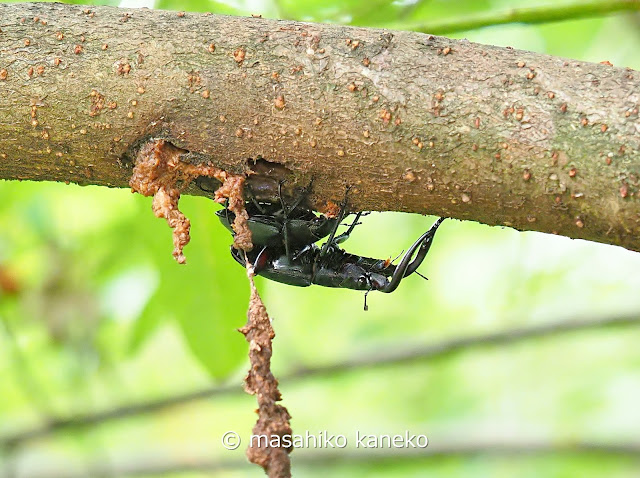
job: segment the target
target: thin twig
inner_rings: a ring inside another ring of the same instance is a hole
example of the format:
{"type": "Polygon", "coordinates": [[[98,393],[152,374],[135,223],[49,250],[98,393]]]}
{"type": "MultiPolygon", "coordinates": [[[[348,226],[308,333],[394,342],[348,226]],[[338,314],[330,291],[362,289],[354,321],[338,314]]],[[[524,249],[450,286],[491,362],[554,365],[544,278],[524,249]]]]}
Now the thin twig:
{"type": "MultiPolygon", "coordinates": [[[[611,327],[639,325],[640,321],[640,313],[628,315],[590,319],[560,320],[540,325],[511,329],[487,334],[449,339],[434,344],[418,345],[411,348],[404,345],[384,351],[377,351],[368,355],[361,355],[339,363],[323,366],[297,369],[281,376],[281,381],[292,381],[319,376],[325,376],[367,368],[390,365],[407,362],[441,359],[474,348],[511,344],[534,338],[553,336],[558,334],[611,327]]],[[[112,420],[120,419],[140,414],[155,412],[169,407],[209,398],[237,393],[242,391],[238,384],[232,383],[227,385],[211,387],[158,399],[123,406],[104,411],[55,420],[43,425],[0,438],[0,447],[21,443],[68,429],[95,425],[112,420]]]]}
{"type": "Polygon", "coordinates": [[[499,12],[492,12],[480,13],[465,17],[413,23],[409,22],[394,24],[385,28],[397,30],[409,30],[437,35],[448,33],[472,30],[484,27],[513,23],[538,24],[585,18],[595,17],[624,12],[640,11],[640,0],[591,0],[567,4],[548,5],[526,8],[517,8],[499,12]]]}

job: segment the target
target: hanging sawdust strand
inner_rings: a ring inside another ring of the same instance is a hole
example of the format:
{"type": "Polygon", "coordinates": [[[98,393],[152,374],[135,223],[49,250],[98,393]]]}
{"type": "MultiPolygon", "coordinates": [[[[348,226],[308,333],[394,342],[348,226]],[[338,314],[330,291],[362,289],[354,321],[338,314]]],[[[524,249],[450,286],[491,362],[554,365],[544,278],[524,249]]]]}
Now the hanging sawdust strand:
{"type": "MultiPolygon", "coordinates": [[[[174,256],[177,262],[186,263],[183,249],[190,240],[190,220],[177,208],[180,195],[190,182],[199,176],[207,176],[217,178],[222,184],[215,193],[215,201],[228,202],[227,206],[235,215],[233,226],[234,233],[234,248],[248,252],[253,247],[248,222],[249,218],[244,206],[243,189],[245,177],[228,173],[211,165],[195,165],[181,161],[180,157],[187,152],[161,139],[148,142],[139,152],[130,182],[131,190],[153,198],[152,208],[156,217],[164,217],[173,230],[174,256]]],[[[291,436],[290,416],[286,408],[278,404],[281,399],[277,380],[271,372],[272,341],[275,335],[268,314],[255,286],[253,268],[247,261],[247,273],[251,289],[247,324],[239,330],[249,343],[249,355],[251,367],[245,380],[245,390],[258,398],[258,419],[252,435],[266,438],[249,444],[247,455],[250,461],[261,466],[270,478],[291,478],[291,470],[289,454],[293,449],[280,446],[283,436],[291,436]]]]}
{"type": "Polygon", "coordinates": [[[133,192],[137,192],[145,196],[153,196],[152,209],[157,218],[165,218],[172,229],[174,246],[173,255],[177,262],[182,264],[186,262],[183,250],[190,240],[190,220],[179,210],[178,203],[182,191],[198,176],[212,177],[222,182],[222,186],[215,192],[215,202],[225,202],[228,197],[230,209],[235,213],[236,218],[232,226],[235,232],[234,247],[245,250],[251,250],[251,234],[247,225],[248,216],[245,210],[242,193],[245,176],[231,174],[214,166],[204,164],[196,165],[181,161],[180,157],[188,152],[164,140],[153,140],[142,147],[136,158],[136,163],[129,183],[133,192]]]}
{"type": "Polygon", "coordinates": [[[249,446],[247,452],[248,460],[262,467],[270,478],[291,478],[291,470],[289,454],[293,449],[274,445],[282,444],[284,436],[291,436],[292,430],[289,421],[291,417],[286,408],[276,403],[282,399],[278,386],[278,382],[272,373],[270,367],[270,362],[272,354],[272,341],[275,336],[269,316],[256,288],[253,279],[254,272],[252,266],[247,262],[247,270],[251,291],[248,314],[248,320],[245,326],[239,329],[249,343],[249,354],[251,367],[245,379],[245,389],[248,393],[256,395],[258,403],[258,419],[253,429],[253,436],[265,436],[266,440],[254,440],[249,446]]]}

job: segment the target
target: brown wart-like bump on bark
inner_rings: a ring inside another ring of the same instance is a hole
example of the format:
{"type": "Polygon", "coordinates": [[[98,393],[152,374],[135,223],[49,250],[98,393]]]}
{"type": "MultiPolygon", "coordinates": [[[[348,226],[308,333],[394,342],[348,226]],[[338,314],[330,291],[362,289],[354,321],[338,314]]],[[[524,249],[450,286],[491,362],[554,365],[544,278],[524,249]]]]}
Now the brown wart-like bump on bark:
{"type": "MultiPolygon", "coordinates": [[[[164,217],[173,231],[173,240],[174,246],[173,255],[178,263],[185,263],[186,259],[183,253],[183,248],[190,242],[190,220],[178,209],[178,202],[182,191],[198,176],[214,177],[224,184],[216,193],[216,200],[220,201],[224,197],[230,196],[230,202],[235,208],[236,222],[242,224],[242,218],[239,222],[237,217],[243,217],[244,203],[242,199],[242,187],[243,177],[231,175],[216,167],[202,164],[198,165],[182,162],[180,156],[187,152],[163,140],[150,141],[138,154],[132,176],[129,183],[133,191],[137,192],[145,196],[154,196],[152,208],[156,217],[164,217]],[[242,203],[238,205],[238,195],[242,203]]],[[[234,223],[234,229],[243,241],[242,246],[246,246],[251,243],[250,232],[244,231],[234,223]]]]}
{"type": "Polygon", "coordinates": [[[123,76],[127,75],[131,72],[131,67],[129,63],[125,61],[119,61],[117,67],[117,74],[123,76]]]}
{"type": "Polygon", "coordinates": [[[95,89],[90,92],[91,102],[89,116],[97,116],[101,112],[104,107],[105,103],[105,96],[100,93],[95,89]]]}
{"type": "Polygon", "coordinates": [[[250,461],[262,467],[270,478],[287,478],[291,476],[290,461],[289,454],[293,449],[271,445],[282,444],[282,437],[291,436],[292,430],[289,421],[291,417],[286,408],[278,404],[282,399],[277,380],[272,373],[270,367],[270,361],[272,354],[272,341],[275,336],[268,314],[254,284],[252,267],[247,262],[247,274],[249,279],[251,292],[248,314],[248,322],[239,331],[244,334],[249,346],[249,354],[251,367],[245,379],[245,389],[249,394],[256,395],[258,404],[258,419],[253,429],[253,436],[264,436],[267,440],[252,440],[247,450],[247,456],[250,461]]]}
{"type": "Polygon", "coordinates": [[[244,60],[246,55],[246,51],[242,48],[239,48],[234,51],[233,56],[235,61],[239,64],[241,64],[244,60]]]}
{"type": "Polygon", "coordinates": [[[626,199],[629,193],[628,188],[628,187],[626,184],[621,184],[623,185],[619,188],[620,196],[624,199],[625,197],[626,199]]]}
{"type": "Polygon", "coordinates": [[[416,176],[414,172],[413,171],[409,169],[408,171],[407,169],[403,175],[403,178],[404,180],[409,182],[413,182],[416,180],[416,176]]]}

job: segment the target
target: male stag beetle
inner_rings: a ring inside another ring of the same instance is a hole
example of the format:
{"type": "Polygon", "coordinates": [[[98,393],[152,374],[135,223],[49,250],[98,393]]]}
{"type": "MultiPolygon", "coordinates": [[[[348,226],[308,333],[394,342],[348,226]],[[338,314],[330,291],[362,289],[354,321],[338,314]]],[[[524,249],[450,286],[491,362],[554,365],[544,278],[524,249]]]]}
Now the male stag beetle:
{"type": "MultiPolygon", "coordinates": [[[[314,284],[330,287],[354,289],[366,291],[364,309],[368,310],[366,299],[369,292],[376,291],[387,293],[395,291],[403,278],[415,272],[429,252],[436,230],[445,218],[439,218],[430,229],[417,239],[404,255],[397,267],[388,261],[351,254],[338,247],[336,241],[331,239],[321,248],[312,244],[301,250],[291,260],[281,249],[265,246],[260,249],[255,249],[246,254],[232,247],[231,252],[234,259],[240,264],[244,266],[247,260],[253,265],[255,273],[272,280],[290,285],[304,287],[314,284]]],[[[338,237],[346,238],[356,223],[355,221],[346,232],[338,237]]]]}
{"type": "MultiPolygon", "coordinates": [[[[244,266],[247,260],[253,265],[255,273],[272,280],[290,285],[303,287],[316,284],[328,287],[346,288],[365,291],[365,311],[367,294],[373,290],[389,293],[396,289],[403,278],[415,272],[427,255],[438,227],[444,219],[440,219],[412,245],[396,267],[390,261],[364,257],[348,253],[338,246],[347,239],[364,213],[359,213],[345,232],[336,236],[337,229],[345,217],[346,199],[343,203],[337,218],[329,218],[323,215],[318,216],[310,209],[301,205],[303,197],[308,194],[309,186],[291,206],[286,205],[279,190],[280,204],[259,202],[252,199],[246,206],[249,217],[248,223],[253,235],[254,250],[246,254],[231,247],[233,259],[244,266]],[[329,235],[327,242],[320,248],[314,243],[329,235]]],[[[226,208],[216,213],[221,221],[230,231],[234,217],[232,212],[226,208]]]]}

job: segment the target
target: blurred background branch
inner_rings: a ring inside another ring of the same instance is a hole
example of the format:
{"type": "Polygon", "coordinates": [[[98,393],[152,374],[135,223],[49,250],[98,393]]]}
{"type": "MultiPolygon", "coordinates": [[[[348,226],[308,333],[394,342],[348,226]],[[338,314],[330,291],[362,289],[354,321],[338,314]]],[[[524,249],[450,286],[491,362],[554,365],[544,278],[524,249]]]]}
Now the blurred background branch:
{"type": "MultiPolygon", "coordinates": [[[[288,385],[299,380],[311,379],[315,377],[328,376],[374,367],[397,365],[414,361],[430,361],[448,358],[452,354],[461,353],[476,348],[500,345],[504,346],[521,341],[586,330],[614,327],[636,326],[640,324],[640,314],[631,314],[626,316],[603,317],[594,319],[579,319],[557,320],[535,326],[515,328],[483,335],[455,337],[438,343],[422,345],[413,345],[406,343],[370,354],[363,354],[342,362],[328,365],[300,368],[279,374],[279,382],[288,385]]],[[[169,407],[182,405],[198,400],[209,399],[226,395],[244,393],[241,384],[235,383],[222,386],[215,386],[163,398],[122,406],[96,413],[81,414],[71,417],[50,420],[42,426],[0,438],[0,448],[5,447],[13,448],[26,441],[43,438],[58,432],[98,425],[106,421],[122,419],[136,415],[161,411],[169,407]]]]}
{"type": "MultiPolygon", "coordinates": [[[[452,458],[469,457],[480,455],[486,457],[534,455],[571,455],[608,456],[631,459],[637,463],[640,459],[640,443],[603,443],[586,441],[570,443],[556,443],[521,439],[517,441],[440,444],[431,445],[427,448],[403,448],[391,450],[361,450],[343,449],[335,451],[297,452],[292,456],[293,464],[298,467],[324,466],[328,463],[356,465],[362,463],[380,465],[412,461],[425,462],[452,458]]],[[[183,461],[164,460],[156,458],[136,462],[114,459],[108,463],[92,463],[93,476],[107,477],[168,475],[176,473],[212,473],[229,472],[235,469],[247,469],[247,463],[243,460],[220,460],[194,459],[183,461]]],[[[84,472],[75,472],[44,465],[41,472],[21,475],[25,478],[77,478],[85,476],[84,472]]]]}

